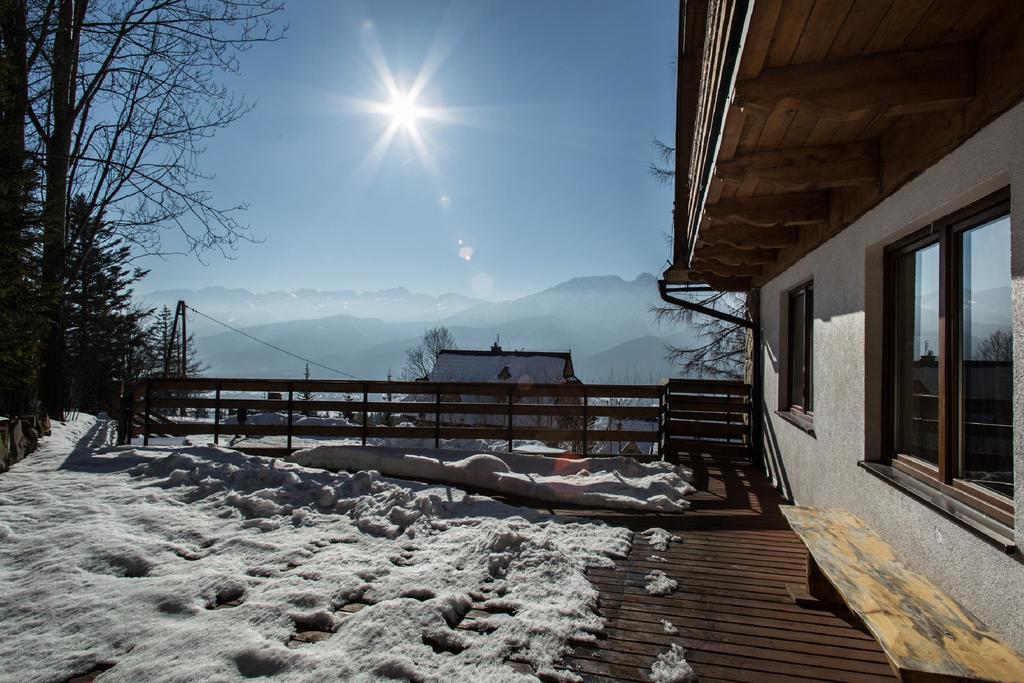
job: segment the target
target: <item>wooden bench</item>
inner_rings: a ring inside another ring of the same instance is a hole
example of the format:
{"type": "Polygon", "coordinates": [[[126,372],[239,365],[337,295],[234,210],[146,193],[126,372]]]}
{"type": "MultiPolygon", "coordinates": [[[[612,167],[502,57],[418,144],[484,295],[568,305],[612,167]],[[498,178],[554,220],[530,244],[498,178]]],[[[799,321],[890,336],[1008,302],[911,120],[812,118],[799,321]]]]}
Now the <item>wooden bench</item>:
{"type": "Polygon", "coordinates": [[[807,548],[807,594],[814,600],[829,606],[845,606],[862,621],[881,646],[897,675],[904,681],[953,681],[957,680],[1024,681],[1024,660],[983,624],[930,580],[901,562],[892,548],[858,518],[841,509],[782,506],[782,510],[795,532],[807,548]]]}

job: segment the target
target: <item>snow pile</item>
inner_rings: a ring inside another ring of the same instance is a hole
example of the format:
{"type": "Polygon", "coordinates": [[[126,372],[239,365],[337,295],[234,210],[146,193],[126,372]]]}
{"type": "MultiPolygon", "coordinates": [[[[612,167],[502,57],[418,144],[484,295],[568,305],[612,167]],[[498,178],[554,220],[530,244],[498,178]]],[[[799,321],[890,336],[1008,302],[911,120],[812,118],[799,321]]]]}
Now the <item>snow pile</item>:
{"type": "Polygon", "coordinates": [[[650,679],[653,683],[692,683],[697,681],[697,677],[691,666],[685,659],[685,649],[674,643],[670,649],[659,655],[651,668],[650,679]]]}
{"type": "Polygon", "coordinates": [[[665,619],[661,619],[660,622],[662,623],[664,632],[670,634],[678,634],[679,632],[678,628],[673,625],[671,621],[665,619]]]}
{"type": "Polygon", "coordinates": [[[648,593],[652,595],[659,596],[667,595],[677,589],[678,585],[677,581],[667,577],[665,573],[661,570],[653,570],[644,577],[647,581],[645,588],[648,593]]]}
{"type": "Polygon", "coordinates": [[[612,457],[569,459],[525,453],[485,453],[462,451],[385,447],[320,446],[294,453],[291,461],[305,466],[347,471],[376,470],[387,476],[444,482],[486,491],[513,495],[544,502],[565,503],[611,509],[677,512],[690,507],[684,497],[696,491],[685,477],[689,475],[672,464],[663,462],[641,463],[629,457],[612,457]]]}
{"type": "Polygon", "coordinates": [[[663,552],[668,549],[669,542],[682,542],[679,536],[673,535],[661,528],[649,528],[639,534],[646,539],[651,548],[657,551],[663,552]]]}
{"type": "Polygon", "coordinates": [[[624,529],[557,518],[447,488],[386,480],[374,471],[334,474],[210,447],[108,448],[111,424],[84,417],[69,425],[58,425],[34,456],[0,477],[0,613],[7,635],[0,642],[0,680],[59,681],[113,663],[103,680],[228,680],[271,675],[282,681],[337,679],[523,680],[503,662],[510,657],[530,662],[538,672],[551,671],[571,639],[592,638],[604,625],[596,612],[597,592],[584,576],[587,566],[610,566],[629,551],[630,533],[624,529]],[[490,615],[462,621],[474,605],[490,615]]]}

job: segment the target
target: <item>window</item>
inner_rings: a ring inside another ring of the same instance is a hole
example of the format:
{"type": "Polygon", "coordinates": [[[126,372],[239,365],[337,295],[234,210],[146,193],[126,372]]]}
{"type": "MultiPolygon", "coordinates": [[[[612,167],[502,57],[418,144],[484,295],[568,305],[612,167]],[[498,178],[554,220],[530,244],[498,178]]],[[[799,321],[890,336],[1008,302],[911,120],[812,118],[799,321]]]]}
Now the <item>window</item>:
{"type": "Polygon", "coordinates": [[[791,291],[789,295],[789,339],[787,409],[792,412],[801,413],[808,416],[813,414],[813,366],[812,362],[813,284],[807,283],[791,291]]]}
{"type": "Polygon", "coordinates": [[[887,314],[888,419],[890,423],[887,457],[892,464],[1008,525],[1012,525],[1013,470],[1012,431],[1012,356],[1013,338],[1011,305],[1009,189],[1005,189],[966,209],[933,224],[886,250],[887,314]]]}

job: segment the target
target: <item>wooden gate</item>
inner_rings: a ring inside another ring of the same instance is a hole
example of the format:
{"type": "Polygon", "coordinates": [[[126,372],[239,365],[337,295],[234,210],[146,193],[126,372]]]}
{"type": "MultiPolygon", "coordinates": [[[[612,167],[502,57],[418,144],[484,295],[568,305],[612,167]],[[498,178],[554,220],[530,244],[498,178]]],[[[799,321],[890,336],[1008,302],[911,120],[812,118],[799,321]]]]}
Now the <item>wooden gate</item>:
{"type": "Polygon", "coordinates": [[[673,461],[683,456],[704,455],[748,460],[752,459],[752,411],[751,386],[747,383],[718,380],[672,380],[665,382],[662,403],[662,452],[673,461]]]}

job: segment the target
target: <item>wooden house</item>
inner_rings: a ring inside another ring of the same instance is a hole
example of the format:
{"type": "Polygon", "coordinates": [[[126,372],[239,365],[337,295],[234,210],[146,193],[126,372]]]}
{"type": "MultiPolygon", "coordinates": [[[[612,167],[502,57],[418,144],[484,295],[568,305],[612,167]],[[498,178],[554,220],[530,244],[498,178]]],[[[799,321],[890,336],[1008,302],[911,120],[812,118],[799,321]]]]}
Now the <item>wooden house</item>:
{"type": "Polygon", "coordinates": [[[869,524],[907,562],[959,600],[1019,651],[1024,651],[1024,565],[1019,547],[1024,538],[1024,3],[1014,0],[785,0],[683,0],[680,21],[674,246],[660,285],[665,299],[691,305],[706,290],[749,292],[756,439],[765,467],[784,495],[802,505],[844,508],[869,524]]]}

